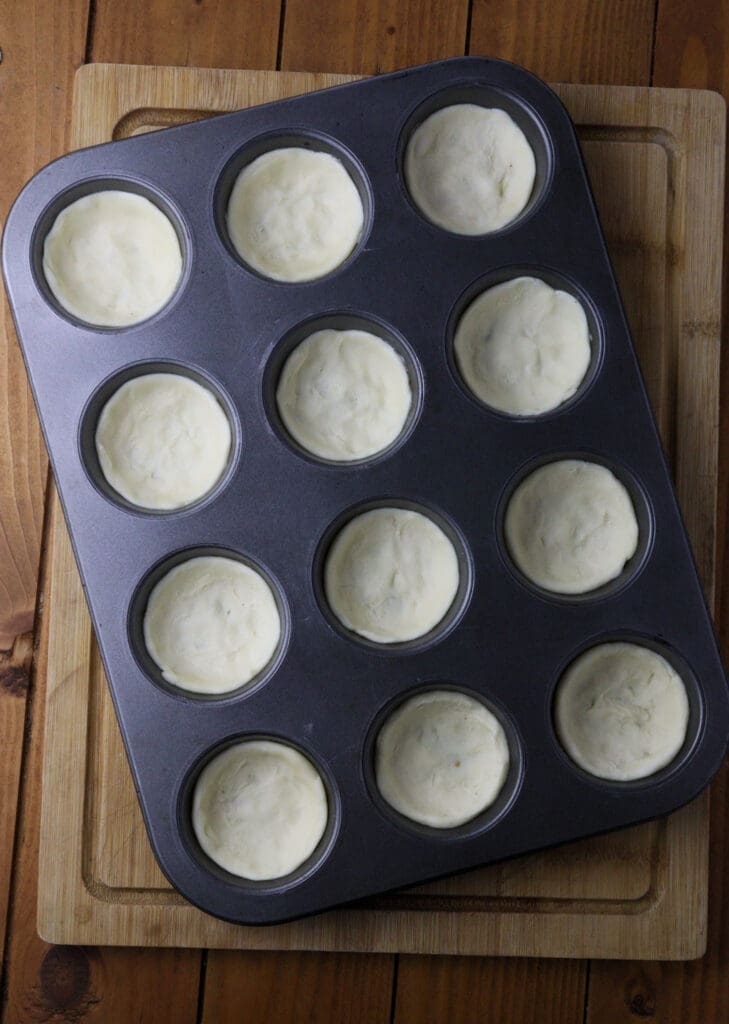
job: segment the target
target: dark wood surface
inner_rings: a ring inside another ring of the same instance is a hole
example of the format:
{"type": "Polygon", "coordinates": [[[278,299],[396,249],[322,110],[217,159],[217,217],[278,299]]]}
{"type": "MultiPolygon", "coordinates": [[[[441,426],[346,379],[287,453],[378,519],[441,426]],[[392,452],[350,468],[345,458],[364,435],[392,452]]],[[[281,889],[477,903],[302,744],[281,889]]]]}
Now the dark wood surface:
{"type": "MultiPolygon", "coordinates": [[[[41,727],[34,705],[35,679],[43,675],[45,654],[42,642],[43,582],[39,575],[47,462],[11,328],[7,345],[0,340],[0,953],[3,957],[0,1014],[3,1024],[68,1021],[77,1024],[279,1022],[447,1024],[620,1024],[645,1018],[666,1024],[718,1024],[729,1019],[729,896],[723,882],[728,817],[725,776],[713,787],[710,939],[706,958],[686,965],[604,962],[172,951],[52,947],[38,939],[35,929],[41,727]]],[[[729,5],[717,0],[348,0],[0,0],[0,224],[23,181],[67,146],[73,72],[83,61],[96,61],[374,73],[465,51],[514,59],[549,80],[711,88],[729,94],[729,5]]],[[[724,360],[719,524],[726,520],[729,473],[729,361],[724,360]]],[[[725,654],[729,649],[729,552],[720,526],[718,627],[725,654]]]]}

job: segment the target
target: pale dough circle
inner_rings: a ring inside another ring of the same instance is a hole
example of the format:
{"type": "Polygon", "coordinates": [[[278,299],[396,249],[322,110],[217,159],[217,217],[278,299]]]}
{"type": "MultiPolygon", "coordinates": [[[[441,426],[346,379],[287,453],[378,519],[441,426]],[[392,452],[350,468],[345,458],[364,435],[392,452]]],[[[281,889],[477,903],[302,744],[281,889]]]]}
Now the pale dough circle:
{"type": "Polygon", "coordinates": [[[201,848],[215,863],[236,876],[259,881],[280,878],[296,870],[310,857],[323,836],[328,820],[327,796],[321,777],[307,757],[285,744],[267,740],[248,740],[229,747],[210,761],[201,772],[194,789],[192,815],[193,829],[201,848]]]}
{"type": "Polygon", "coordinates": [[[454,353],[459,370],[467,386],[482,402],[499,411],[514,415],[538,415],[556,408],[574,394],[587,372],[591,356],[588,322],[583,307],[573,296],[533,277],[519,277],[487,289],[471,303],[458,323],[454,339],[454,353]]]}
{"type": "Polygon", "coordinates": [[[177,288],[182,273],[183,259],[177,234],[169,218],[150,200],[135,193],[118,190],[106,190],[89,194],[71,203],[60,212],[44,241],[43,272],[53,295],[64,309],[86,323],[106,327],[121,327],[135,324],[148,318],[165,306],[177,288]]]}
{"type": "Polygon", "coordinates": [[[143,623],[144,640],[148,653],[161,670],[164,679],[180,688],[203,694],[219,694],[231,691],[247,683],[269,663],[280,641],[281,625],[278,607],[270,586],[258,572],[237,560],[219,556],[203,556],[192,558],[174,567],[154,587],[149,597],[143,623]]]}
{"type": "Polygon", "coordinates": [[[405,152],[404,168],[407,187],[414,202],[429,220],[441,227],[462,235],[476,235],[496,231],[514,220],[526,207],[532,192],[535,176],[535,160],[533,152],[523,132],[504,110],[465,103],[441,108],[424,120],[413,132],[405,152]]]}
{"type": "Polygon", "coordinates": [[[455,548],[442,529],[427,516],[415,511],[394,507],[374,508],[351,519],[337,535],[326,558],[324,577],[326,598],[333,612],[345,627],[374,642],[386,644],[413,640],[428,633],[444,618],[455,598],[459,584],[459,565],[455,548]]]}
{"type": "Polygon", "coordinates": [[[180,373],[152,373],[136,377],[121,385],[104,406],[99,418],[95,435],[95,447],[102,472],[109,485],[129,502],[140,507],[159,510],[171,510],[191,504],[207,494],[220,479],[227,465],[231,447],[231,430],[228,418],[211,391],[180,373]]]}
{"type": "Polygon", "coordinates": [[[277,406],[286,429],[301,446],[318,457],[338,461],[350,461],[366,458],[388,447],[401,433],[411,407],[412,397],[407,371],[403,360],[385,340],[367,331],[325,329],[313,333],[296,347],[286,361],[279,380],[276,396],[277,406]]]}
{"type": "Polygon", "coordinates": [[[618,577],[637,549],[639,530],[634,508],[626,488],[607,467],[591,462],[570,459],[549,463],[535,470],[517,487],[508,504],[504,524],[506,542],[514,562],[530,581],[550,591],[562,594],[582,594],[593,590],[618,577]]]}
{"type": "Polygon", "coordinates": [[[504,730],[493,714],[479,701],[462,693],[443,690],[426,692],[411,698],[393,712],[383,726],[376,741],[375,770],[378,789],[386,802],[408,819],[436,828],[454,828],[474,818],[493,803],[502,789],[509,769],[509,750],[504,730]]]}
{"type": "Polygon", "coordinates": [[[618,642],[599,645],[582,654],[569,668],[559,683],[555,705],[555,719],[558,736],[567,753],[584,770],[600,778],[618,781],[630,781],[651,775],[667,765],[674,759],[685,741],[689,717],[689,702],[683,681],[667,660],[653,650],[634,643],[618,642]]]}
{"type": "Polygon", "coordinates": [[[361,235],[364,222],[363,204],[355,184],[340,160],[328,153],[297,147],[286,147],[264,153],[244,168],[237,177],[230,196],[226,215],[228,232],[235,249],[244,261],[264,276],[281,281],[298,282],[322,277],[343,263],[352,252],[361,235]]]}

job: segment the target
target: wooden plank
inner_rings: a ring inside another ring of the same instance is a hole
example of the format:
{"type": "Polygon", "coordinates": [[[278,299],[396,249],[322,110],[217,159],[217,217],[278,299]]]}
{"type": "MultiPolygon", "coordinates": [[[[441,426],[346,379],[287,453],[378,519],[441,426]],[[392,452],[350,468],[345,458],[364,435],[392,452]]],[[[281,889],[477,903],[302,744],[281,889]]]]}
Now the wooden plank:
{"type": "MultiPolygon", "coordinates": [[[[162,881],[150,858],[88,622],[81,636],[67,614],[83,598],[64,530],[53,581],[53,614],[59,621],[46,709],[55,727],[45,753],[50,791],[62,797],[44,802],[44,850],[64,849],[64,858],[42,855],[39,918],[43,932],[63,941],[239,947],[522,954],[686,957],[700,954],[705,936],[706,801],[700,800],[663,822],[503,864],[371,902],[365,906],[270,929],[244,929],[199,914],[162,881]],[[95,752],[87,768],[76,752],[90,741],[95,752]],[[88,718],[78,714],[92,702],[88,718]]],[[[685,91],[563,86],[558,90],[580,126],[638,344],[665,429],[677,439],[673,449],[680,494],[691,533],[698,540],[714,509],[715,495],[717,338],[696,347],[679,343],[695,316],[719,316],[716,231],[724,126],[723,112],[710,95],[685,91]],[[704,414],[677,421],[697,383],[702,387],[704,414]],[[702,459],[707,471],[695,479],[689,468],[702,459]]],[[[90,66],[79,73],[76,142],[80,145],[128,135],[215,111],[332,83],[337,77],[282,73],[90,66]]],[[[710,594],[713,569],[713,547],[700,545],[700,568],[710,594]]]]}
{"type": "MultiPolygon", "coordinates": [[[[321,0],[313,4],[306,0],[287,0],[283,28],[280,67],[286,69],[326,72],[375,73],[465,52],[469,0],[378,0],[321,0]]],[[[366,1019],[385,1020],[389,1009],[394,959],[381,957],[367,962],[361,961],[358,974],[352,979],[347,960],[340,964],[340,973],[349,994],[349,1012],[357,1020],[357,1009],[362,1003],[362,993],[356,983],[367,978],[368,1007],[372,999],[381,1004],[380,1012],[371,1011],[366,1019]]],[[[208,959],[205,1018],[215,1021],[214,1010],[209,1008],[210,993],[240,984],[236,961],[230,954],[211,953],[208,959]]],[[[343,1020],[340,1007],[348,1006],[342,990],[335,1002],[316,1002],[315,1020],[343,1020]],[[331,1013],[322,1014],[322,1007],[328,1007],[331,1013]]],[[[317,970],[317,989],[327,975],[324,966],[330,959],[307,964],[307,970],[317,970]]],[[[271,960],[262,960],[263,984],[271,972],[271,960]]],[[[282,1016],[275,1019],[293,1019],[282,1016]]]]}
{"type": "MultiPolygon", "coordinates": [[[[126,29],[140,14],[139,5],[105,4],[103,12],[97,8],[93,54],[94,58],[177,64],[211,64],[220,67],[276,67],[279,17],[273,18],[274,4],[224,3],[206,7],[188,5],[180,11],[180,5],[172,1],[165,12],[156,4],[149,34],[126,29]],[[166,25],[169,14],[185,21],[188,29],[167,35],[166,25]],[[200,26],[201,15],[207,18],[207,26],[200,26]],[[145,46],[140,47],[140,38],[146,38],[145,46]],[[247,45],[239,46],[243,34],[247,45]]],[[[205,966],[204,979],[206,998],[204,1019],[222,1022],[244,1005],[251,1014],[257,1005],[262,1009],[253,1019],[280,1020],[293,1018],[293,1010],[304,1012],[300,997],[301,989],[316,1008],[316,1020],[331,1019],[322,1015],[328,1006],[338,1015],[331,1020],[341,1020],[340,1006],[360,1006],[365,994],[389,1011],[393,968],[392,958],[346,958],[335,955],[299,954],[286,968],[269,955],[259,954],[252,963],[245,953],[222,957],[212,953],[205,966]],[[266,977],[275,983],[273,988],[265,986],[266,977]]]]}
{"type": "Polygon", "coordinates": [[[400,957],[393,1024],[430,1024],[437,1021],[446,1021],[450,1024],[473,1024],[478,1020],[510,1024],[582,1024],[584,1004],[585,968],[583,961],[551,960],[508,960],[489,958],[431,958],[400,957]]]}
{"type": "MultiPolygon", "coordinates": [[[[37,998],[56,1011],[55,1001],[65,1009],[68,996],[63,979],[86,976],[88,984],[73,993],[75,1019],[113,1021],[166,1019],[178,1021],[195,1020],[200,968],[200,954],[180,953],[161,955],[121,950],[97,951],[89,968],[75,956],[47,947],[32,932],[35,914],[13,917],[13,943],[8,962],[8,1021],[17,1008],[19,1022],[37,998]],[[172,994],[168,1001],[161,978],[172,994]],[[145,988],[160,994],[150,999],[145,988]],[[22,958],[12,954],[22,946],[22,958]]],[[[231,64],[237,67],[242,58],[248,66],[275,66],[280,15],[279,4],[224,2],[207,5],[167,3],[107,4],[102,1],[95,6],[92,32],[86,41],[87,6],[84,2],[77,55],[62,54],[59,63],[66,80],[83,60],[84,46],[95,59],[101,49],[109,59],[147,60],[154,62],[231,64]]],[[[58,68],[43,54],[35,60],[26,52],[21,65],[27,69],[23,85],[30,97],[38,95],[48,113],[37,123],[43,131],[46,118],[58,115],[58,101],[46,77],[58,68]],[[47,95],[54,95],[54,102],[48,105],[47,95]]],[[[22,455],[22,400],[30,411],[36,438],[35,414],[28,402],[24,373],[15,368],[14,402],[4,404],[13,419],[13,450],[22,455]]],[[[76,19],[69,19],[68,5],[52,5],[52,11],[38,10],[39,34],[66,24],[69,33],[76,19]]],[[[0,697],[4,698],[14,680],[16,704],[22,689],[22,662],[27,644],[15,648],[6,666],[8,683],[0,697]]],[[[13,194],[35,169],[64,149],[63,140],[27,168],[13,163],[13,194]]],[[[4,758],[0,781],[5,801],[12,797],[14,787],[2,777],[18,771],[20,756],[4,758]]],[[[4,102],[0,111],[16,110],[18,138],[28,138],[29,110],[19,102],[16,108],[4,102]]],[[[4,722],[1,739],[13,739],[18,747],[22,736],[22,717],[16,713],[4,722]]],[[[31,527],[40,520],[41,501],[35,502],[35,519],[25,503],[20,509],[18,521],[31,527]]],[[[11,538],[16,558],[24,553],[15,531],[11,538]]],[[[32,610],[37,560],[27,574],[33,585],[30,604],[32,610]]],[[[13,831],[10,827],[2,833],[11,856],[13,831]]],[[[7,32],[0,35],[6,58],[10,55],[7,32]]],[[[36,889],[19,890],[35,905],[36,889]]],[[[45,479],[45,453],[36,440],[40,461],[45,479]]],[[[18,159],[11,147],[2,147],[8,161],[18,159]]],[[[14,25],[26,24],[15,5],[14,25]]],[[[6,528],[12,521],[3,509],[1,521],[6,528]]],[[[25,486],[24,474],[16,473],[18,484],[25,486]]],[[[67,119],[58,116],[55,123],[66,127],[67,119]]],[[[39,776],[30,777],[27,787],[39,782],[39,776]]],[[[0,459],[4,458],[4,445],[0,439],[0,459]]],[[[0,616],[0,633],[5,620],[0,616]]]]}
{"type": "MultiPolygon", "coordinates": [[[[726,860],[729,847],[729,776],[725,767],[711,787],[711,848],[709,882],[710,900],[707,955],[700,961],[689,966],[666,963],[639,964],[634,962],[594,963],[591,970],[587,1024],[627,1024],[639,1017],[649,1017],[658,1024],[678,1024],[685,1021],[721,1021],[729,1019],[729,989],[726,983],[726,964],[729,945],[729,893],[726,882],[726,860]]],[[[719,0],[689,6],[679,0],[659,0],[654,65],[654,82],[661,85],[714,89],[729,98],[729,55],[725,44],[729,36],[729,7],[719,0]]],[[[729,511],[729,359],[724,358],[721,369],[718,523],[726,524],[729,511]]],[[[722,650],[729,651],[729,547],[725,530],[719,530],[717,538],[718,594],[717,623],[722,650]]],[[[700,318],[691,333],[701,344],[717,334],[719,326],[700,318]]]]}
{"type": "Polygon", "coordinates": [[[23,759],[23,742],[29,674],[32,656],[33,638],[31,633],[25,633],[17,637],[10,651],[0,653],[0,749],[3,753],[0,763],[0,966],[4,955],[6,924],[12,874],[13,847],[15,838],[20,776],[23,759]]]}
{"type": "MultiPolygon", "coordinates": [[[[48,0],[38,0],[20,17],[12,0],[0,2],[0,38],[2,42],[0,125],[0,219],[3,223],[12,202],[24,183],[39,167],[62,152],[66,146],[70,109],[70,90],[73,73],[83,60],[87,6],[85,0],[74,2],[64,14],[48,0]]],[[[32,630],[42,521],[42,502],[47,462],[8,307],[4,294],[0,309],[0,537],[0,651],[9,651],[16,637],[32,630]]]]}
{"type": "MultiPolygon", "coordinates": [[[[19,783],[23,758],[23,740],[29,672],[33,645],[32,630],[35,611],[47,459],[4,291],[0,295],[0,751],[0,965],[3,961],[19,783]]],[[[24,181],[44,163],[61,153],[67,145],[73,72],[83,60],[86,32],[87,0],[72,0],[63,11],[47,0],[25,4],[21,13],[12,0],[0,0],[0,45],[2,49],[0,83],[0,226],[24,181]]]]}
{"type": "Polygon", "coordinates": [[[649,84],[655,0],[548,0],[473,0],[469,52],[503,58],[523,65],[549,81],[632,85],[649,84]]]}
{"type": "MultiPolygon", "coordinates": [[[[547,0],[538,4],[524,0],[473,0],[468,51],[517,61],[548,80],[571,82],[647,83],[649,78],[653,0],[609,0],[598,5],[587,0],[547,0]]],[[[606,233],[609,239],[633,333],[640,346],[641,361],[655,408],[667,426],[665,355],[662,340],[663,317],[659,315],[651,328],[644,318],[645,309],[662,310],[665,287],[665,198],[666,168],[654,166],[667,158],[658,145],[649,156],[632,145],[616,146],[614,141],[585,142],[585,155],[606,233]],[[619,192],[611,186],[617,173],[624,186],[619,192]],[[639,245],[623,246],[624,239],[640,239],[639,245]],[[652,182],[645,179],[653,166],[652,182]]],[[[532,1020],[581,1021],[588,976],[587,963],[528,963],[512,960],[452,960],[442,964],[414,958],[402,958],[398,974],[396,1021],[416,1023],[432,1019],[433,1007],[438,1007],[436,1018],[467,1022],[471,1019],[474,1005],[492,1006],[495,1020],[520,1023],[532,1020]]],[[[649,831],[634,830],[648,843],[649,831]]]]}
{"type": "Polygon", "coordinates": [[[266,953],[210,952],[208,959],[201,1024],[238,1024],[242,1019],[269,1024],[289,1024],[301,1022],[314,1024],[389,1024],[395,958],[388,956],[302,953],[266,953]]]}
{"type": "Polygon", "coordinates": [[[281,69],[290,70],[374,74],[442,58],[463,54],[466,42],[469,0],[316,0],[287,0],[282,39],[281,69]]]}
{"type": "Polygon", "coordinates": [[[140,0],[96,0],[90,43],[90,58],[96,62],[109,62],[230,68],[275,68],[281,11],[280,0],[183,0],[155,0],[154,4],[140,0]]]}
{"type": "MultiPolygon", "coordinates": [[[[3,1024],[28,1024],[35,1021],[63,1020],[81,1024],[127,1024],[132,1020],[146,1024],[159,1024],[160,1020],[186,1024],[195,1023],[199,974],[199,954],[186,951],[126,950],[99,950],[47,945],[37,937],[34,927],[34,909],[37,897],[38,826],[41,795],[41,764],[43,753],[43,715],[33,715],[19,826],[13,904],[11,914],[4,996],[3,1024]]],[[[39,652],[34,665],[32,688],[34,706],[42,708],[47,675],[49,640],[48,619],[43,617],[39,652]]],[[[87,613],[83,602],[77,602],[70,615],[82,616],[87,613]]],[[[54,530],[51,523],[47,559],[52,559],[54,530]]],[[[61,516],[58,501],[51,501],[52,515],[61,516]]],[[[55,857],[63,854],[54,850],[55,857]]]]}

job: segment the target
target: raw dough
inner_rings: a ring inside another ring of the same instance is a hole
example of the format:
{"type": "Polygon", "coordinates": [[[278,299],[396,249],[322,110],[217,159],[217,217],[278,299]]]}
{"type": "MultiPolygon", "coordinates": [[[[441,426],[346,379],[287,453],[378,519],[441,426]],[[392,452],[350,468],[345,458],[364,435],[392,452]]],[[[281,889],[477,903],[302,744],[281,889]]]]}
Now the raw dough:
{"type": "Polygon", "coordinates": [[[375,642],[386,644],[413,640],[429,632],[444,618],[455,597],[459,583],[459,565],[455,548],[444,532],[429,518],[421,513],[400,508],[377,508],[354,517],[337,535],[327,556],[325,568],[325,593],[331,609],[345,627],[375,642]]]}
{"type": "Polygon", "coordinates": [[[118,190],[107,190],[89,194],[69,204],[57,217],[44,242],[43,271],[52,293],[64,309],[86,323],[107,328],[133,325],[150,317],[168,303],[180,280],[183,263],[179,240],[171,221],[154,203],[139,194],[118,190]]]}
{"type": "Polygon", "coordinates": [[[599,645],[582,654],[567,670],[558,687],[555,708],[556,727],[560,741],[571,758],[587,772],[604,779],[626,781],[647,777],[666,766],[674,759],[684,743],[689,717],[689,704],[684,684],[672,666],[655,651],[633,643],[618,642],[599,645]]]}
{"type": "Polygon", "coordinates": [[[387,802],[407,818],[435,828],[452,828],[469,821],[492,804],[503,787],[509,768],[509,749],[503,729],[492,713],[480,702],[462,693],[444,690],[423,693],[409,699],[388,718],[378,736],[376,744],[376,778],[379,791],[387,802]]]}
{"type": "Polygon", "coordinates": [[[347,259],[360,238],[364,221],[363,205],[356,187],[341,161],[328,153],[296,147],[288,147],[270,151],[257,158],[240,172],[232,189],[227,212],[227,226],[232,243],[243,260],[263,275],[276,280],[293,282],[310,280],[326,275],[347,259]]]}
{"type": "Polygon", "coordinates": [[[624,485],[603,465],[579,460],[563,460],[542,466],[529,475],[516,489],[508,504],[504,523],[507,546],[518,568],[535,584],[556,593],[579,594],[591,591],[619,576],[637,549],[639,530],[632,502],[624,485]]]}
{"type": "Polygon", "coordinates": [[[454,348],[457,365],[467,386],[483,402],[494,409],[514,415],[537,415],[554,409],[574,394],[584,377],[590,362],[591,352],[587,319],[581,304],[567,292],[554,289],[541,280],[530,277],[520,277],[487,289],[471,303],[459,322],[455,335],[454,348]]]}
{"type": "Polygon", "coordinates": [[[281,625],[277,604],[269,585],[257,571],[236,560],[219,556],[202,556],[190,559],[174,567],[155,586],[150,595],[144,617],[144,639],[148,651],[167,681],[183,689],[204,694],[221,694],[242,686],[260,672],[272,658],[280,639],[281,625]]]}
{"type": "Polygon", "coordinates": [[[477,235],[498,230],[517,218],[530,200],[535,177],[535,161],[533,152],[522,131],[505,111],[467,103],[442,108],[431,115],[413,132],[406,149],[404,167],[407,186],[413,200],[427,218],[438,226],[462,235],[477,235]]]}
{"type": "Polygon", "coordinates": [[[276,397],[279,413],[289,433],[305,449],[319,457],[339,461],[351,461],[368,457],[388,447],[401,434],[413,399],[404,361],[385,340],[367,331],[326,329],[315,332],[298,345],[287,359],[279,380],[276,397]]]}
{"type": "Polygon", "coordinates": [[[103,474],[110,485],[128,501],[143,508],[165,510],[179,508],[197,501],[215,486],[227,466],[231,445],[231,431],[228,419],[216,398],[209,390],[184,375],[173,373],[153,373],[133,378],[122,385],[105,404],[98,421],[95,438],[96,451],[103,474]]]}
{"type": "Polygon", "coordinates": [[[234,875],[251,880],[269,880],[286,876],[302,865],[316,848],[326,828],[328,817],[327,797],[320,775],[308,759],[286,744],[265,740],[248,740],[228,748],[211,760],[202,771],[194,789],[192,816],[194,832],[204,852],[217,864],[234,875]]]}

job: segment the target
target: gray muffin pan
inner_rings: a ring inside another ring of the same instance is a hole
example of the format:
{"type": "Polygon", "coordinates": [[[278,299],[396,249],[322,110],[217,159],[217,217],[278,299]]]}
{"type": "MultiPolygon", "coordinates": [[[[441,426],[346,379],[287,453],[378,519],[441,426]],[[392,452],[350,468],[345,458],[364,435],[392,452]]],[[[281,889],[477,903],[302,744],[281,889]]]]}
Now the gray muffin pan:
{"type": "Polygon", "coordinates": [[[572,123],[555,94],[532,74],[502,61],[461,57],[70,154],[46,167],[25,187],[7,219],[2,270],[151,844],[166,876],[189,900],[210,913],[236,922],[266,924],[305,915],[360,897],[666,814],[694,797],[718,770],[727,742],[727,688],[711,626],[636,358],[572,123]],[[266,670],[243,690],[219,699],[199,699],[166,685],[143,648],[141,624],[147,594],[165,569],[194,552],[225,551],[260,568],[274,587],[284,624],[279,650],[266,670]],[[280,738],[308,755],[321,772],[329,795],[329,826],[313,856],[293,875],[270,882],[248,883],[214,866],[197,846],[190,824],[191,791],[202,764],[238,737],[280,738]],[[172,514],[145,513],[120,501],[102,479],[92,439],[100,407],[116,386],[132,375],[169,367],[209,384],[232,420],[235,446],[226,475],[214,492],[193,507],[172,514]],[[450,350],[455,323],[466,303],[485,287],[525,271],[574,293],[587,309],[593,348],[592,367],[575,397],[548,416],[515,419],[488,410],[463,389],[450,350]],[[163,208],[178,230],[186,264],[181,284],[166,309],[129,329],[94,329],[62,313],[46,287],[41,268],[43,239],[61,208],[83,194],[110,187],[139,191],[163,208]],[[664,653],[685,679],[691,707],[687,740],[672,766],[640,782],[611,785],[583,773],[563,753],[551,722],[554,686],[576,655],[593,644],[617,638],[638,640],[664,653]],[[461,587],[449,615],[433,633],[413,643],[382,647],[357,639],[333,619],[322,593],[321,564],[334,529],[356,512],[382,503],[424,509],[451,534],[461,559],[461,587]],[[327,322],[335,326],[373,324],[405,357],[417,399],[405,433],[388,451],[358,465],[333,465],[314,460],[289,441],[274,410],[273,392],[281,362],[296,340],[327,322]],[[510,773],[497,803],[467,825],[445,832],[418,826],[397,815],[377,794],[372,765],[374,739],[385,714],[414,691],[435,686],[459,688],[482,699],[503,722],[511,750],[510,773]],[[232,250],[224,228],[226,200],[239,167],[268,148],[294,143],[335,153],[349,168],[365,202],[365,230],[347,263],[323,279],[300,285],[274,283],[245,268],[232,250]],[[513,567],[501,535],[505,501],[528,468],[572,454],[608,465],[630,490],[642,529],[639,550],[618,581],[577,600],[535,590],[513,567]],[[401,175],[404,146],[414,126],[438,107],[465,101],[503,108],[521,125],[537,157],[534,194],[523,214],[505,229],[480,237],[459,237],[429,224],[410,202],[401,175]]]}

